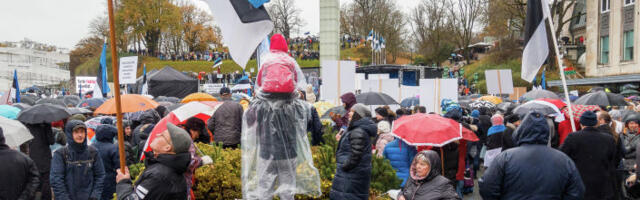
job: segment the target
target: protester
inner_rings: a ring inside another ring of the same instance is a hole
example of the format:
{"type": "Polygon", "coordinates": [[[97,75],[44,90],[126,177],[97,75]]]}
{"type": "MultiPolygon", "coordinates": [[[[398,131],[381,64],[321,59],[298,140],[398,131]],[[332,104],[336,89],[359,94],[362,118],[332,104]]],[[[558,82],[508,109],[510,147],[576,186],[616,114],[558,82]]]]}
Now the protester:
{"type": "Polygon", "coordinates": [[[99,125],[96,129],[96,142],[91,145],[97,149],[99,154],[99,157],[102,161],[103,167],[105,172],[105,176],[103,184],[103,188],[101,200],[109,200],[113,199],[113,195],[115,192],[115,188],[116,184],[115,180],[116,176],[116,169],[119,168],[119,157],[118,146],[113,143],[114,139],[118,132],[116,127],[112,125],[99,125]]]}
{"type": "Polygon", "coordinates": [[[561,152],[547,146],[549,137],[549,131],[545,116],[537,112],[532,112],[525,116],[513,137],[518,147],[513,148],[503,152],[496,157],[490,167],[485,171],[484,175],[479,181],[480,193],[485,200],[502,199],[582,199],[585,190],[580,175],[573,162],[570,158],[561,152]]]}
{"type": "Polygon", "coordinates": [[[27,143],[29,147],[27,155],[35,162],[38,169],[40,177],[40,191],[42,199],[50,199],[52,198],[51,194],[50,183],[49,179],[50,173],[52,156],[50,146],[54,144],[55,140],[51,125],[48,123],[42,123],[38,124],[26,124],[26,126],[30,132],[34,139],[27,143]]]}
{"type": "MultiPolygon", "coordinates": [[[[346,129],[349,124],[348,117],[347,115],[343,116],[342,116],[338,114],[330,113],[331,117],[331,118],[335,123],[335,130],[341,130],[346,129]]],[[[345,109],[345,110],[350,111],[352,106],[356,104],[357,103],[356,98],[354,94],[350,92],[343,94],[340,98],[342,102],[345,109]]]]}
{"type": "Polygon", "coordinates": [[[396,114],[390,110],[391,109],[387,106],[383,106],[385,107],[379,107],[375,109],[375,115],[376,113],[375,120],[378,122],[385,121],[390,124],[396,119],[396,114]]]}
{"type": "Polygon", "coordinates": [[[514,133],[518,126],[519,127],[520,123],[520,119],[517,114],[513,114],[505,117],[505,119],[507,122],[505,126],[509,129],[511,130],[503,132],[502,143],[502,151],[505,151],[516,146],[514,141],[513,140],[513,131],[514,133]]]}
{"type": "Polygon", "coordinates": [[[135,142],[136,137],[133,134],[133,132],[131,126],[131,122],[128,120],[124,120],[122,125],[124,128],[124,143],[126,158],[126,162],[127,166],[137,163],[138,163],[138,155],[137,142],[135,142]]]}
{"type": "Polygon", "coordinates": [[[417,152],[415,147],[409,145],[404,142],[400,139],[395,139],[384,147],[382,155],[388,160],[389,160],[392,167],[396,172],[396,176],[403,181],[401,187],[405,185],[407,180],[409,177],[409,170],[411,166],[412,161],[417,152]]]}
{"type": "Polygon", "coordinates": [[[167,130],[158,134],[154,140],[150,144],[152,151],[145,153],[145,170],[140,174],[134,188],[128,168],[126,168],[124,173],[118,168],[116,180],[117,184],[116,189],[118,200],[134,200],[143,199],[174,200],[187,199],[188,195],[187,183],[182,173],[186,172],[191,159],[189,149],[192,144],[189,134],[184,130],[170,123],[167,123],[167,130]]]}
{"type": "Polygon", "coordinates": [[[87,137],[86,126],[82,121],[76,120],[69,120],[65,126],[65,131],[67,139],[67,146],[61,148],[54,152],[50,177],[51,185],[54,193],[55,199],[83,200],[88,199],[100,199],[103,191],[103,185],[105,177],[105,173],[102,161],[96,148],[87,145],[87,137]]]}
{"type": "Polygon", "coordinates": [[[635,158],[636,146],[640,141],[640,135],[639,131],[640,125],[640,121],[635,117],[629,117],[625,122],[625,126],[627,131],[623,134],[623,144],[625,149],[624,160],[624,169],[629,171],[634,169],[634,163],[633,159],[635,158]]]}
{"type": "MultiPolygon", "coordinates": [[[[323,133],[323,129],[321,121],[318,113],[315,107],[310,102],[311,110],[311,119],[308,121],[307,126],[307,131],[312,133],[311,134],[311,145],[315,146],[320,145],[324,143],[324,139],[322,137],[323,133]]],[[[307,92],[300,90],[299,93],[300,94],[299,98],[304,101],[309,98],[306,96],[307,92]]],[[[313,98],[314,102],[315,100],[315,94],[313,98]]]]}
{"type": "Polygon", "coordinates": [[[371,148],[371,138],[376,135],[377,128],[371,119],[371,111],[365,106],[361,104],[355,104],[350,109],[348,115],[349,126],[346,132],[339,136],[339,145],[337,148],[336,157],[337,169],[332,184],[330,195],[330,199],[368,199],[369,193],[369,188],[371,177],[371,163],[372,155],[368,152],[371,148]]]}
{"type": "Polygon", "coordinates": [[[487,136],[487,142],[486,144],[487,148],[485,157],[485,161],[484,165],[489,168],[491,162],[499,153],[503,151],[503,143],[505,135],[511,135],[514,130],[505,126],[503,116],[499,114],[494,114],[491,119],[492,126],[488,129],[487,136]]]}
{"type": "Polygon", "coordinates": [[[418,152],[418,154],[413,159],[410,169],[410,177],[406,184],[398,195],[397,200],[411,200],[434,199],[444,200],[455,199],[461,199],[455,192],[448,179],[440,175],[440,159],[437,152],[429,150],[418,152]]]}
{"type": "Polygon", "coordinates": [[[395,139],[395,138],[391,133],[391,126],[388,122],[384,121],[382,121],[377,123],[377,138],[375,142],[375,146],[373,151],[378,157],[382,157],[383,155],[384,150],[387,144],[395,139]]]}
{"type": "Polygon", "coordinates": [[[616,193],[615,191],[616,198],[614,199],[619,199],[618,195],[622,194],[622,184],[624,176],[623,172],[624,168],[622,163],[622,159],[624,155],[624,148],[622,140],[619,134],[615,131],[617,124],[612,118],[606,111],[598,111],[597,116],[598,121],[597,128],[598,130],[609,135],[613,137],[615,142],[615,150],[614,165],[615,169],[613,171],[614,177],[616,178],[615,183],[616,193]]]}
{"type": "Polygon", "coordinates": [[[210,137],[208,132],[207,131],[205,126],[206,126],[204,121],[196,117],[192,117],[188,119],[187,120],[184,126],[185,130],[189,133],[194,143],[200,142],[203,143],[207,144],[211,143],[210,137]]]}
{"type": "Polygon", "coordinates": [[[0,199],[5,199],[9,200],[13,199],[24,200],[33,199],[35,194],[40,188],[39,186],[40,182],[39,171],[34,161],[24,154],[10,148],[5,142],[5,138],[2,127],[0,127],[0,164],[0,178],[0,199]]]}
{"type": "Polygon", "coordinates": [[[307,85],[305,93],[306,93],[306,98],[303,100],[305,100],[311,104],[315,103],[316,101],[316,96],[313,90],[313,86],[311,85],[307,85]]]}
{"type": "Polygon", "coordinates": [[[229,88],[223,87],[220,91],[221,100],[225,102],[219,106],[213,116],[208,120],[207,127],[213,135],[214,141],[217,143],[222,143],[224,148],[239,148],[242,129],[242,116],[244,111],[241,105],[231,100],[231,92],[229,88]]]}

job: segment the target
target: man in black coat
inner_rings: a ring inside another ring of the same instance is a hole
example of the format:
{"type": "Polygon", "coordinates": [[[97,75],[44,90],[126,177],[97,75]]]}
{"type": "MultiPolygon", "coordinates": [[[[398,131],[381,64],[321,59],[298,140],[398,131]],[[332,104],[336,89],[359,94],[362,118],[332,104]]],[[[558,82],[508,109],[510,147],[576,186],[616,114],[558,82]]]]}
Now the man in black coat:
{"type": "Polygon", "coordinates": [[[134,187],[128,170],[127,168],[123,174],[119,168],[117,171],[116,184],[116,191],[118,200],[138,200],[142,199],[167,200],[174,200],[187,199],[188,195],[188,190],[186,181],[183,174],[186,171],[191,160],[189,149],[192,144],[190,135],[184,130],[172,124],[167,123],[167,130],[157,135],[150,145],[152,152],[145,152],[145,169],[141,174],[134,187]]]}
{"type": "Polygon", "coordinates": [[[52,129],[51,125],[48,123],[43,123],[39,124],[25,124],[34,138],[29,144],[29,151],[28,155],[35,163],[39,171],[40,177],[40,191],[43,199],[52,199],[50,184],[50,173],[52,157],[52,154],[49,146],[55,144],[55,136],[52,129]]]}
{"type": "Polygon", "coordinates": [[[40,183],[38,170],[35,163],[27,156],[15,150],[9,148],[5,143],[5,139],[2,128],[0,128],[0,164],[0,182],[0,199],[12,199],[25,200],[32,199],[34,194],[39,188],[39,183],[40,183]]]}
{"type": "Polygon", "coordinates": [[[615,163],[616,149],[614,138],[609,135],[600,131],[595,127],[597,124],[597,115],[593,112],[587,110],[580,118],[580,122],[583,128],[580,131],[569,134],[560,149],[575,162],[576,166],[580,172],[583,181],[586,188],[584,199],[587,200],[591,199],[598,200],[615,199],[615,184],[616,180],[614,172],[618,163],[615,163]]]}

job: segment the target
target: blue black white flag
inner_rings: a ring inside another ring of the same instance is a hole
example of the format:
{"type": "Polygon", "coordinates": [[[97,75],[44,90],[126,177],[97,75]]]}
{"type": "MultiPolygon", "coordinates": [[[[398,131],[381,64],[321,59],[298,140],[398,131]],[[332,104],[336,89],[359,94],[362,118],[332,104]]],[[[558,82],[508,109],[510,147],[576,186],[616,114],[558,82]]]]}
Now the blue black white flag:
{"type": "Polygon", "coordinates": [[[549,54],[549,48],[547,34],[547,30],[545,20],[550,16],[548,0],[528,0],[527,7],[527,15],[525,21],[525,47],[523,52],[522,63],[521,78],[529,82],[533,80],[541,67],[547,59],[549,54]]]}

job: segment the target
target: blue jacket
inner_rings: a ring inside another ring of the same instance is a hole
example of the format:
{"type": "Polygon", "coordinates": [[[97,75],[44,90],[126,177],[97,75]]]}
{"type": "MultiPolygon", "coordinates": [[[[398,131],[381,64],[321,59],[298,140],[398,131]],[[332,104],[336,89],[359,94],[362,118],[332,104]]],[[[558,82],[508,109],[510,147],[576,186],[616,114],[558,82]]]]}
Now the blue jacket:
{"type": "Polygon", "coordinates": [[[396,174],[398,178],[403,180],[401,186],[403,187],[409,177],[409,170],[414,157],[417,152],[415,148],[406,144],[406,143],[399,139],[395,139],[388,143],[385,147],[383,153],[384,158],[388,159],[395,170],[396,170],[396,174]]]}
{"type": "Polygon", "coordinates": [[[330,195],[330,199],[342,200],[343,199],[356,200],[360,199],[365,200],[369,198],[369,189],[371,177],[371,163],[372,159],[371,146],[371,138],[375,136],[377,132],[377,125],[369,118],[364,118],[354,122],[342,136],[341,136],[336,154],[336,162],[337,166],[336,173],[333,180],[330,195]]]}
{"type": "Polygon", "coordinates": [[[72,132],[75,127],[85,126],[84,123],[78,120],[70,120],[65,127],[65,131],[67,142],[66,146],[55,151],[53,157],[51,165],[50,182],[56,199],[65,200],[77,200],[98,199],[101,197],[105,173],[103,168],[102,161],[99,157],[97,150],[93,147],[88,146],[86,138],[81,145],[73,141],[72,132]]]}
{"type": "Polygon", "coordinates": [[[109,200],[113,199],[113,195],[116,190],[116,171],[119,167],[119,158],[118,149],[117,145],[113,143],[113,139],[117,134],[117,130],[115,126],[109,125],[99,125],[96,130],[96,142],[91,145],[96,148],[102,161],[105,173],[105,177],[103,186],[103,190],[101,200],[109,200]]]}
{"type": "Polygon", "coordinates": [[[518,147],[512,148],[502,152],[495,157],[491,165],[486,171],[483,176],[479,181],[480,193],[483,199],[487,200],[500,199],[506,200],[533,199],[582,199],[585,189],[580,174],[572,160],[566,154],[547,146],[549,134],[545,117],[539,113],[533,112],[525,117],[521,125],[516,131],[513,138],[518,147]]]}

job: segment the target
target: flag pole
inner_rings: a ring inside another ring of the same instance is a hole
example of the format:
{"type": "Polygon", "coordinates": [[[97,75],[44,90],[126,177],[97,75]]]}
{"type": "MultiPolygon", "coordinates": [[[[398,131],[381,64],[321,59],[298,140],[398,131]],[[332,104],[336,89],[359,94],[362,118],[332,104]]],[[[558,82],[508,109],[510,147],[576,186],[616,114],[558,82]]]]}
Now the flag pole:
{"type": "Polygon", "coordinates": [[[108,2],[109,27],[110,39],[110,44],[112,56],[112,67],[114,87],[115,90],[114,93],[116,105],[117,129],[118,129],[118,145],[120,166],[119,166],[122,173],[125,173],[125,161],[124,142],[123,127],[122,122],[123,118],[121,108],[121,103],[119,82],[118,63],[117,52],[115,38],[114,12],[113,9],[113,0],[107,0],[108,2]]]}
{"type": "MultiPolygon", "coordinates": [[[[554,30],[555,30],[551,16],[546,17],[546,18],[549,24],[552,39],[552,43],[554,48],[556,60],[558,64],[559,70],[561,77],[562,84],[565,96],[565,100],[567,104],[569,112],[569,114],[572,130],[574,132],[576,131],[576,127],[574,119],[574,114],[569,96],[569,94],[565,76],[564,72],[564,68],[562,60],[557,43],[556,35],[554,30]]],[[[546,6],[548,5],[544,5],[542,6],[546,6]]]]}

